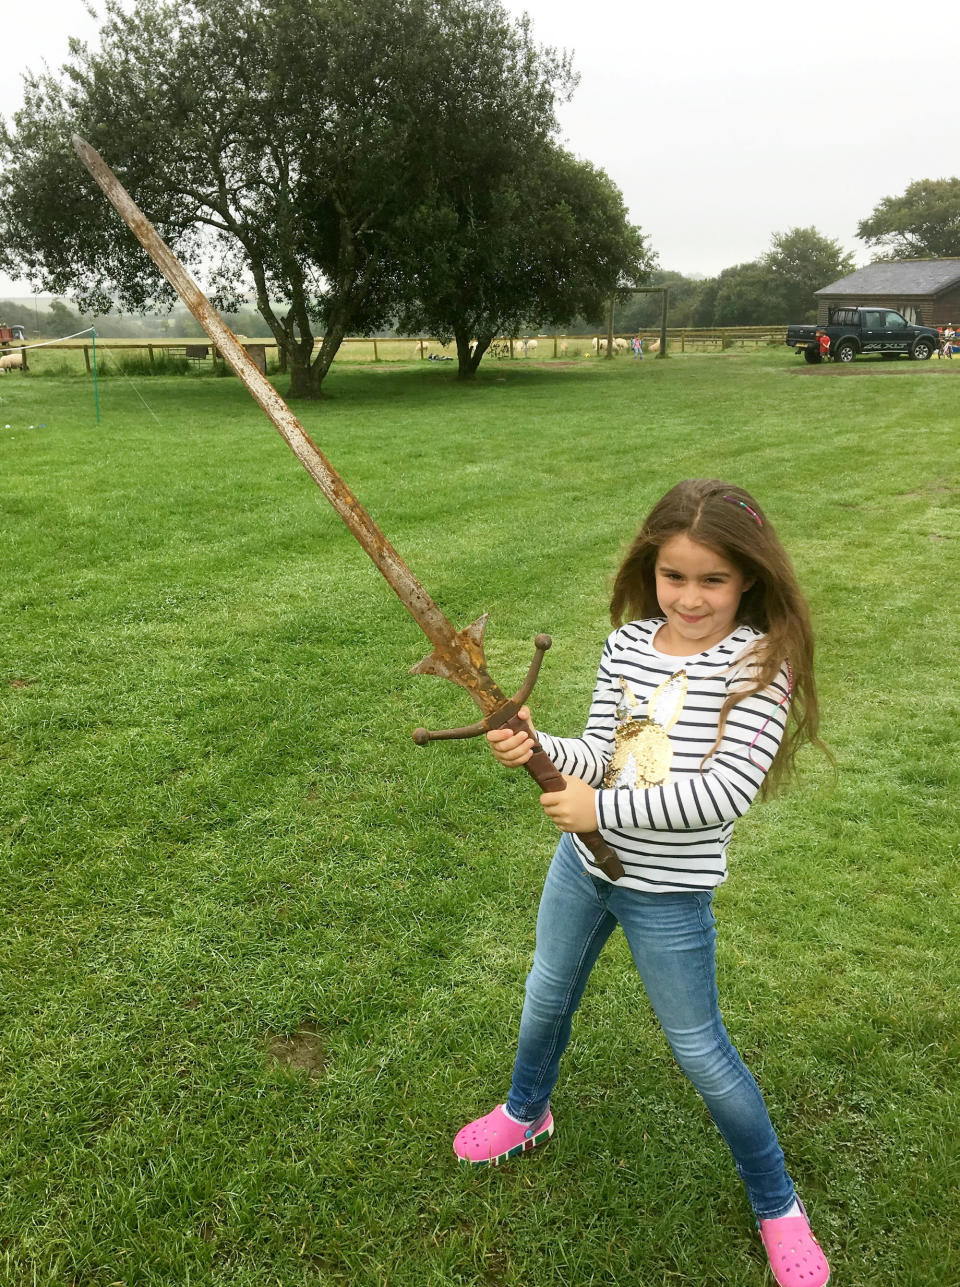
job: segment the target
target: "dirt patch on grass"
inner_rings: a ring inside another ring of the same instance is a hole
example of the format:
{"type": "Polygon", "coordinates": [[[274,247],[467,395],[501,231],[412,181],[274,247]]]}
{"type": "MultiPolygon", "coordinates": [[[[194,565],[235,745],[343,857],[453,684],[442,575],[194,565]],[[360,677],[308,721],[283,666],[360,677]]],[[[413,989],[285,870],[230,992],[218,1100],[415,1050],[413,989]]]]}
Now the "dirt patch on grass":
{"type": "Polygon", "coordinates": [[[8,681],[10,687],[15,688],[25,688],[31,686],[35,681],[28,678],[11,678],[8,681]]]}
{"type": "Polygon", "coordinates": [[[956,493],[960,488],[941,479],[937,479],[927,483],[923,487],[897,494],[900,497],[926,497],[938,495],[951,495],[956,493]]]}
{"type": "Polygon", "coordinates": [[[267,1041],[266,1048],[268,1059],[272,1064],[304,1073],[311,1080],[315,1081],[321,1078],[327,1063],[327,1054],[317,1025],[312,1021],[304,1021],[294,1033],[270,1037],[267,1041]]]}
{"type": "Polygon", "coordinates": [[[566,368],[582,365],[582,361],[565,359],[531,361],[524,359],[525,365],[554,369],[563,367],[566,368]]]}
{"type": "Polygon", "coordinates": [[[789,373],[794,376],[809,376],[819,378],[847,376],[867,376],[880,373],[886,374],[923,373],[929,375],[935,373],[945,375],[953,373],[960,375],[960,362],[937,360],[920,363],[906,359],[895,362],[873,361],[845,363],[815,364],[804,363],[801,367],[791,369],[789,373]]]}

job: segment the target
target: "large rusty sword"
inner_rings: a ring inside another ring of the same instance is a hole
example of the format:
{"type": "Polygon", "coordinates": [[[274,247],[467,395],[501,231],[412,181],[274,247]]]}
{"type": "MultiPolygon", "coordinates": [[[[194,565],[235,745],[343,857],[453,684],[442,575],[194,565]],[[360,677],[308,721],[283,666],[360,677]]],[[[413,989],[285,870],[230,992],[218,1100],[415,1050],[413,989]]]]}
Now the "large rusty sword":
{"type": "MultiPolygon", "coordinates": [[[[535,655],[523,685],[513,697],[508,699],[487,672],[483,641],[488,616],[484,615],[458,632],[435,603],[263,374],[95,149],[77,134],[71,139],[78,156],[143,247],[318,486],[433,645],[432,653],[412,669],[411,673],[438,675],[462,686],[485,715],[480,722],[463,728],[434,732],[417,728],[412,736],[419,745],[435,739],[472,736],[500,727],[531,730],[516,714],[534,687],[544,652],[551,646],[549,635],[536,636],[535,655]]],[[[580,834],[596,865],[615,881],[623,874],[622,864],[597,831],[580,834]]],[[[538,743],[525,767],[544,791],[558,791],[566,784],[538,743]]]]}

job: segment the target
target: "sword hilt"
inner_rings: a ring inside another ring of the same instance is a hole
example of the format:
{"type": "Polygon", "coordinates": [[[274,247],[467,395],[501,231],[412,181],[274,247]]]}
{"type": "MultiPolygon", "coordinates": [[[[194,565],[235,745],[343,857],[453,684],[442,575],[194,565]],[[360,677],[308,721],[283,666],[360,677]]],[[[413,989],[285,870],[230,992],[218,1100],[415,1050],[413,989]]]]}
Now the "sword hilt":
{"type": "MultiPolygon", "coordinates": [[[[535,686],[544,654],[550,648],[552,641],[549,635],[538,635],[535,641],[535,654],[523,684],[516,694],[485,719],[472,725],[454,729],[433,731],[422,728],[414,729],[412,737],[419,746],[435,740],[463,739],[481,735],[495,728],[508,728],[514,731],[525,731],[535,740],[531,758],[522,766],[534,779],[544,793],[565,790],[566,782],[537,740],[535,732],[529,722],[520,718],[518,713],[535,686]]],[[[597,830],[577,835],[590,852],[590,863],[601,870],[614,882],[625,873],[618,857],[597,830]]]]}

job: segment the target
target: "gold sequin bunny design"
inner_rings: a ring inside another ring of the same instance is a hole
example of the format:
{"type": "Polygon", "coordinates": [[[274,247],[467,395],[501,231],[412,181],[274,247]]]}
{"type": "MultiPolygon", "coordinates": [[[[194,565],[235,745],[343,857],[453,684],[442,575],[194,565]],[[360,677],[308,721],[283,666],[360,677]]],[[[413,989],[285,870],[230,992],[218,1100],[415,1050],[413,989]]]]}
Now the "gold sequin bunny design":
{"type": "Polygon", "coordinates": [[[664,784],[668,778],[673,752],[667,733],[676,722],[683,709],[687,692],[687,674],[681,669],[659,685],[648,699],[646,718],[640,718],[640,705],[625,679],[620,677],[621,696],[616,707],[617,726],[614,734],[615,744],[614,751],[604,776],[603,785],[608,788],[623,787],[642,789],[664,784]]]}

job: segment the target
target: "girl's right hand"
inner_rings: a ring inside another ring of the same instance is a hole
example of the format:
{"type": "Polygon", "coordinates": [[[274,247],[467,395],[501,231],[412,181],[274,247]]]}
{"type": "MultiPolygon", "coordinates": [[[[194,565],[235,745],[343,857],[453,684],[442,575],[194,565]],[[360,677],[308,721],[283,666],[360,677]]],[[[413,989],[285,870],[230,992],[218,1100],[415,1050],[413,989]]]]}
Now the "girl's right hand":
{"type": "MultiPolygon", "coordinates": [[[[498,762],[507,767],[519,767],[528,761],[533,753],[535,742],[530,729],[525,729],[518,732],[504,728],[492,730],[485,735],[492,752],[498,762]]],[[[518,716],[529,723],[531,717],[529,709],[525,706],[518,711],[518,716]]]]}

